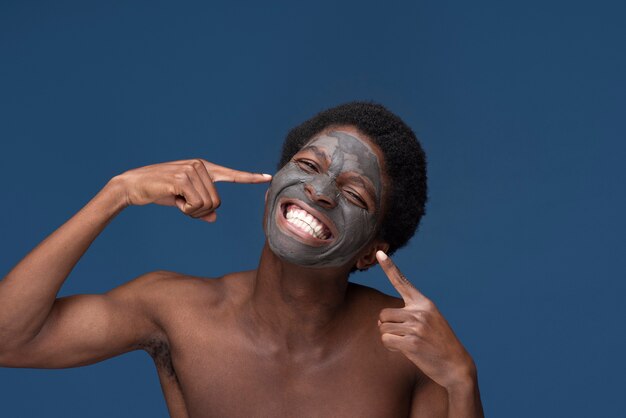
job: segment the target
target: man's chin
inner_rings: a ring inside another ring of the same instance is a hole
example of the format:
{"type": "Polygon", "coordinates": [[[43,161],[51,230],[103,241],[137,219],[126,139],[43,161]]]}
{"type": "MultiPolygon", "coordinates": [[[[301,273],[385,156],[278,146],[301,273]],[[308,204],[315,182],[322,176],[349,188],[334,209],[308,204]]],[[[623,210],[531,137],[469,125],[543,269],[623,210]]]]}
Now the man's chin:
{"type": "Polygon", "coordinates": [[[286,249],[281,247],[275,248],[267,237],[265,243],[271,253],[282,261],[291,265],[301,268],[319,270],[328,270],[349,272],[356,265],[356,261],[353,256],[347,261],[342,263],[340,259],[329,254],[307,254],[304,248],[300,251],[293,247],[286,249]]]}

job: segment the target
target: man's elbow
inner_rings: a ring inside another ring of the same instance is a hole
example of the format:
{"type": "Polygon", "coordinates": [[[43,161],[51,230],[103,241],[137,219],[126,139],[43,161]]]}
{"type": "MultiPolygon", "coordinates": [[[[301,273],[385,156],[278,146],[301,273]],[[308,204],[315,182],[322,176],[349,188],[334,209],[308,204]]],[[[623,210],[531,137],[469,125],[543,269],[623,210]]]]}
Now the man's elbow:
{"type": "Polygon", "coordinates": [[[15,357],[15,353],[19,352],[23,346],[34,339],[36,335],[30,335],[24,332],[20,333],[15,330],[0,326],[0,366],[5,367],[11,367],[5,365],[11,358],[15,357]]]}

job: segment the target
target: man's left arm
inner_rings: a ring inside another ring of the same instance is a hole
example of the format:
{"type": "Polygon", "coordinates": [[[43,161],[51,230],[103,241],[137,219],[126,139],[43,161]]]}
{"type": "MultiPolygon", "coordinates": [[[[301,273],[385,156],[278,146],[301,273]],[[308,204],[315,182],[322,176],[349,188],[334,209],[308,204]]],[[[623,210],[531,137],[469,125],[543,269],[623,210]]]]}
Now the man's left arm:
{"type": "Polygon", "coordinates": [[[379,264],[405,302],[405,308],[386,308],[380,312],[379,328],[383,345],[391,351],[399,351],[420,369],[424,374],[422,381],[416,384],[412,404],[411,417],[431,416],[453,418],[459,417],[470,418],[480,418],[484,417],[479,391],[476,367],[471,357],[457,338],[449,325],[433,303],[411,284],[392,261],[380,250],[377,255],[379,264]]]}
{"type": "Polygon", "coordinates": [[[477,380],[468,383],[467,385],[449,389],[444,388],[424,375],[416,385],[413,392],[410,418],[437,417],[443,418],[460,417],[484,417],[477,380]]]}
{"type": "Polygon", "coordinates": [[[484,417],[481,399],[476,375],[466,383],[453,388],[447,389],[448,393],[448,418],[457,417],[484,417]]]}

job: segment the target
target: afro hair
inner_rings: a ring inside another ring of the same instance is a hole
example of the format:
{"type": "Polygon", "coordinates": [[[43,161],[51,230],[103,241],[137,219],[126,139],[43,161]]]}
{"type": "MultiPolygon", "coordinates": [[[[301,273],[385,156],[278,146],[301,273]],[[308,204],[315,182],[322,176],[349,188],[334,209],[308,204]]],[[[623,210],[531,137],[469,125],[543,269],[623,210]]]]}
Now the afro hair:
{"type": "Polygon", "coordinates": [[[368,102],[351,102],[325,110],[292,129],[287,135],[282,147],[282,153],[278,166],[280,170],[311,138],[332,126],[352,125],[378,145],[384,156],[386,173],[390,181],[390,189],[387,194],[386,213],[378,233],[378,238],[389,244],[388,254],[392,255],[396,250],[406,245],[415,232],[425,211],[427,196],[426,156],[413,131],[397,116],[379,104],[368,102]]]}

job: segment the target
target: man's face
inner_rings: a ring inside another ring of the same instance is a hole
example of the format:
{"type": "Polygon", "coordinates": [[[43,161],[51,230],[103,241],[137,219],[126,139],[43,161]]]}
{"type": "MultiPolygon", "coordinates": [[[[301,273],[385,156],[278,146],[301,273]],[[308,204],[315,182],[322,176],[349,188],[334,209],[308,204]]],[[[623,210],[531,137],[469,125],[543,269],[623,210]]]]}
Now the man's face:
{"type": "Polygon", "coordinates": [[[274,176],[268,191],[264,223],[264,228],[270,248],[276,255],[294,264],[315,267],[339,267],[353,261],[354,257],[375,237],[380,219],[383,188],[381,161],[368,142],[359,138],[359,134],[338,130],[315,136],[274,176]]]}

